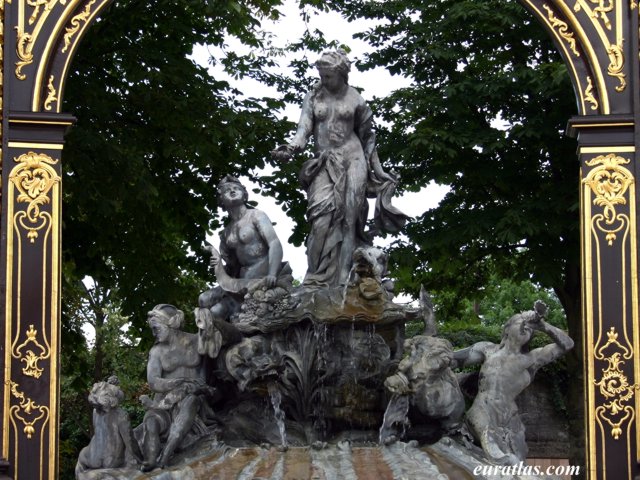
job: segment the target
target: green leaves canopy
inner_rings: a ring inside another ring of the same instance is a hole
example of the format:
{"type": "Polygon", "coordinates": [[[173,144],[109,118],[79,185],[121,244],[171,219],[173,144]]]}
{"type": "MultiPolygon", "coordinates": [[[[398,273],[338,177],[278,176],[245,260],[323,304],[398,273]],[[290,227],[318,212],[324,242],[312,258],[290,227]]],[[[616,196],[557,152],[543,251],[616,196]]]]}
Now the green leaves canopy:
{"type": "Polygon", "coordinates": [[[190,56],[195,44],[207,44],[224,69],[236,77],[260,71],[273,60],[259,54],[266,41],[259,30],[261,18],[278,18],[278,0],[233,1],[151,0],[124,0],[116,2],[90,30],[73,64],[65,97],[65,109],[77,116],[78,122],[68,135],[64,159],[64,247],[65,273],[81,278],[89,274],[104,288],[117,286],[124,299],[123,310],[135,323],[142,326],[147,309],[160,301],[191,307],[208,275],[204,255],[199,252],[207,231],[216,228],[216,184],[224,174],[248,174],[252,168],[263,165],[269,151],[284,135],[273,115],[282,102],[271,99],[246,98],[223,80],[210,76],[206,68],[197,65],[190,56]],[[251,55],[226,54],[226,41],[232,37],[254,50],[251,55]]]}
{"type": "Polygon", "coordinates": [[[374,109],[388,127],[379,129],[380,155],[399,173],[406,190],[417,190],[432,180],[452,187],[438,208],[426,212],[406,227],[407,242],[398,242],[391,255],[402,287],[416,292],[421,282],[434,291],[449,287],[463,296],[475,295],[493,270],[506,277],[528,278],[555,289],[569,316],[578,312],[578,166],[575,141],[563,135],[567,120],[576,110],[568,74],[545,30],[519,3],[509,0],[393,0],[382,2],[330,1],[330,8],[338,8],[351,19],[363,18],[379,20],[380,24],[360,34],[374,49],[358,65],[365,70],[381,65],[393,73],[411,78],[413,83],[378,101],[374,109]]]}

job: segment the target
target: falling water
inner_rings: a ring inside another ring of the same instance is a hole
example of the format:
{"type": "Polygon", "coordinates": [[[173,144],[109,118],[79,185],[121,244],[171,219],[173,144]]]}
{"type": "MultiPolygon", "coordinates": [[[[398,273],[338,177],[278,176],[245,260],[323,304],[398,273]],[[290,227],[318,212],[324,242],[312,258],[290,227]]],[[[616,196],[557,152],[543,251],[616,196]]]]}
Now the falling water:
{"type": "Polygon", "coordinates": [[[285,425],[285,415],[284,411],[280,408],[282,397],[280,391],[274,383],[269,383],[268,390],[271,401],[274,411],[274,417],[276,421],[278,428],[281,440],[281,446],[285,448],[287,447],[287,443],[285,425]]]}
{"type": "Polygon", "coordinates": [[[384,441],[390,436],[395,435],[400,439],[405,435],[405,430],[408,423],[409,401],[409,397],[406,395],[393,394],[391,398],[384,414],[382,425],[379,432],[379,443],[384,445],[384,441]],[[399,424],[402,426],[402,432],[397,432],[394,425],[399,424]]]}
{"type": "Polygon", "coordinates": [[[314,334],[316,338],[316,375],[319,380],[318,386],[316,390],[316,394],[314,408],[314,415],[316,419],[314,423],[314,427],[321,440],[325,440],[327,433],[327,428],[325,416],[325,411],[327,403],[327,393],[325,389],[325,374],[328,368],[326,354],[328,344],[329,346],[328,331],[328,325],[324,324],[314,324],[314,334]]]}

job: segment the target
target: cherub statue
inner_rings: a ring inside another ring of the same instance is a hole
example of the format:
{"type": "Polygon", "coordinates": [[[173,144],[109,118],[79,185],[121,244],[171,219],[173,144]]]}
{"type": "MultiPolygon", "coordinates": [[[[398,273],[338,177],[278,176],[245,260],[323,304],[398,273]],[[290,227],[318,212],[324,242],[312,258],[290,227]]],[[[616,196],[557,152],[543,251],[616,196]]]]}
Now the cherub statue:
{"type": "Polygon", "coordinates": [[[90,404],[94,407],[93,414],[93,422],[94,434],[89,444],[81,450],[76,467],[75,472],[77,479],[83,478],[83,472],[96,469],[134,467],[138,465],[140,454],[138,445],[133,435],[127,412],[119,406],[124,397],[117,378],[113,375],[105,382],[99,382],[94,384],[88,398],[90,404]]]}

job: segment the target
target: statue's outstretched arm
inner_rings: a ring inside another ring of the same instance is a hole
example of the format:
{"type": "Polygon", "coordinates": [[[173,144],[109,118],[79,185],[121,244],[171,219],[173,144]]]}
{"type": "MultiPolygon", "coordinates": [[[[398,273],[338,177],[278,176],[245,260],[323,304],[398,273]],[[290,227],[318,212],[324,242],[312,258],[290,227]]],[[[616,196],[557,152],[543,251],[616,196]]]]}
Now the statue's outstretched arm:
{"type": "Polygon", "coordinates": [[[274,159],[282,161],[290,160],[296,152],[302,151],[305,147],[313,131],[314,126],[313,109],[313,98],[315,95],[315,90],[311,90],[306,96],[303,102],[301,113],[296,132],[293,138],[288,144],[280,145],[270,153],[274,159]]]}
{"type": "Polygon", "coordinates": [[[452,368],[461,368],[467,366],[479,364],[485,361],[485,353],[488,348],[496,346],[491,342],[479,342],[471,346],[453,352],[453,357],[452,368]]]}

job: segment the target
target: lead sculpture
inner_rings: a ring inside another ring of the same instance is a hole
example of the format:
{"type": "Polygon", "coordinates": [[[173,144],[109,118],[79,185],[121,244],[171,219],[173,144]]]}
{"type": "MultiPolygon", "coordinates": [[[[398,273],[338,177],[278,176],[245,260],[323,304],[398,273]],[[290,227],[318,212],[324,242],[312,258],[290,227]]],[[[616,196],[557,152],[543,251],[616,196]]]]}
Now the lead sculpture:
{"type": "MultiPolygon", "coordinates": [[[[228,222],[221,234],[220,250],[207,246],[218,285],[200,295],[194,314],[198,334],[182,332],[184,314],[174,306],[160,303],[149,312],[149,323],[156,341],[148,356],[148,381],[154,397],[141,399],[147,411],[142,425],[134,430],[136,441],[115,455],[107,448],[99,459],[94,440],[78,461],[77,479],[99,478],[98,469],[125,469],[136,465],[148,472],[179,462],[196,445],[278,445],[281,451],[293,446],[313,445],[314,449],[345,440],[378,443],[390,449],[399,441],[414,438],[427,445],[444,437],[458,439],[457,455],[472,455],[476,462],[512,465],[525,458],[524,432],[514,398],[530,384],[537,369],[572,348],[573,342],[564,332],[545,323],[546,307],[537,301],[533,311],[516,315],[506,324],[500,345],[483,342],[454,353],[449,342],[438,337],[431,299],[423,292],[419,309],[393,303],[393,283],[387,276],[387,254],[372,246],[372,237],[380,230],[397,232],[408,218],[390,204],[398,179],[383,170],[376,151],[371,111],[357,91],[348,85],[349,61],[343,51],[325,52],[317,62],[320,80],[305,97],[297,131],[292,140],[271,152],[275,159],[288,160],[303,149],[311,135],[315,139],[315,156],[303,164],[300,178],[308,196],[307,215],[311,228],[307,243],[308,270],[302,285],[294,288],[290,266],[282,259],[282,246],[266,213],[249,206],[246,188],[235,177],[225,176],[218,185],[219,205],[228,213],[228,222]],[[479,394],[465,415],[464,400],[454,369],[481,362],[479,394]],[[536,330],[548,334],[555,343],[527,352],[522,350],[536,330]],[[404,323],[421,319],[426,323],[424,334],[405,340],[404,323]],[[377,197],[374,227],[366,231],[367,196],[377,197]],[[465,434],[478,446],[464,444],[465,434]]],[[[114,421],[126,431],[124,412],[114,421]]]]}

